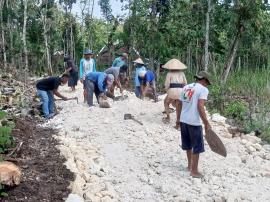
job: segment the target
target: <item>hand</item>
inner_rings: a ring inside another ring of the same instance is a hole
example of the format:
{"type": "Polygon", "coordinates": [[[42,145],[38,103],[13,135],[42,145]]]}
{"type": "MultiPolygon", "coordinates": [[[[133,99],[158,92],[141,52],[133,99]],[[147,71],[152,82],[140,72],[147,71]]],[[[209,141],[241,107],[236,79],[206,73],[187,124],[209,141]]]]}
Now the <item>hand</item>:
{"type": "Polygon", "coordinates": [[[107,96],[103,93],[102,93],[98,96],[104,99],[105,101],[107,98],[107,96]]]}

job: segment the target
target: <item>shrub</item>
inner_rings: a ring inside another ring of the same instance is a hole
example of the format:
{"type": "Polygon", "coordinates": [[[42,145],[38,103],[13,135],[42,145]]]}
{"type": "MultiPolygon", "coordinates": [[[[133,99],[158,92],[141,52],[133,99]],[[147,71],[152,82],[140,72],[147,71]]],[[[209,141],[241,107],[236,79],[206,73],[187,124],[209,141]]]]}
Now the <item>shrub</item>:
{"type": "Polygon", "coordinates": [[[4,118],[6,116],[6,112],[0,110],[0,120],[4,118]]]}
{"type": "Polygon", "coordinates": [[[4,127],[0,127],[0,153],[3,153],[7,151],[7,149],[13,146],[14,146],[14,142],[12,137],[11,136],[12,127],[6,126],[4,127]]]}
{"type": "Polygon", "coordinates": [[[245,118],[245,116],[248,111],[247,105],[244,102],[240,101],[232,101],[234,102],[230,102],[226,107],[224,113],[226,116],[234,119],[238,121],[243,121],[245,118]]]}

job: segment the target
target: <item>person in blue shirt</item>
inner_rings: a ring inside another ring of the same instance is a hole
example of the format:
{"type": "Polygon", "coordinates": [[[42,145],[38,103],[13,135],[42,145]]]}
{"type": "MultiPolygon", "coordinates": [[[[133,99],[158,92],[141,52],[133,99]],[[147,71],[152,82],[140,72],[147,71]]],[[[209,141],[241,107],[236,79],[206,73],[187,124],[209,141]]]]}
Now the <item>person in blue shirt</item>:
{"type": "Polygon", "coordinates": [[[135,93],[136,97],[141,98],[142,95],[140,82],[138,76],[139,72],[143,70],[146,71],[146,68],[145,68],[143,60],[140,58],[139,58],[134,61],[133,62],[136,68],[135,73],[134,81],[135,85],[135,93]]]}
{"type": "Polygon", "coordinates": [[[112,67],[120,67],[126,65],[127,65],[128,54],[126,53],[121,53],[123,54],[119,57],[115,58],[115,59],[112,64],[112,67]]]}
{"type": "Polygon", "coordinates": [[[86,102],[86,96],[85,81],[85,77],[88,73],[92,72],[96,72],[96,62],[94,58],[93,59],[94,52],[92,50],[87,49],[83,51],[84,56],[85,57],[80,60],[80,65],[79,70],[80,80],[83,84],[84,88],[84,102],[86,102]]]}
{"type": "Polygon", "coordinates": [[[146,96],[149,92],[150,89],[152,95],[153,95],[155,101],[156,103],[158,99],[157,97],[156,84],[155,79],[155,75],[153,71],[149,70],[145,71],[146,70],[142,70],[138,73],[138,77],[140,84],[142,94],[142,98],[146,96]]]}
{"type": "Polygon", "coordinates": [[[104,97],[102,98],[106,99],[106,94],[105,96],[106,89],[109,89],[113,83],[114,81],[114,76],[111,74],[107,74],[103,72],[90,72],[86,75],[85,80],[87,95],[87,102],[89,106],[89,107],[93,106],[93,95],[94,93],[99,104],[99,97],[104,97]]]}

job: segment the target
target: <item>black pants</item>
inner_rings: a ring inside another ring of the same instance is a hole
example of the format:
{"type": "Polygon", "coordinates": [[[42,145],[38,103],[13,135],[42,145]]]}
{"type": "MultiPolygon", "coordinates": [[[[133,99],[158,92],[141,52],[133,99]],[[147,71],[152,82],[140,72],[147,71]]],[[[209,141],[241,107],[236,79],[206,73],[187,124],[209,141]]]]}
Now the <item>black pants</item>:
{"type": "Polygon", "coordinates": [[[98,86],[93,82],[90,80],[86,79],[85,82],[86,85],[85,85],[87,92],[87,102],[89,106],[93,106],[93,94],[95,94],[97,101],[99,104],[98,98],[101,93],[99,90],[98,86]]]}

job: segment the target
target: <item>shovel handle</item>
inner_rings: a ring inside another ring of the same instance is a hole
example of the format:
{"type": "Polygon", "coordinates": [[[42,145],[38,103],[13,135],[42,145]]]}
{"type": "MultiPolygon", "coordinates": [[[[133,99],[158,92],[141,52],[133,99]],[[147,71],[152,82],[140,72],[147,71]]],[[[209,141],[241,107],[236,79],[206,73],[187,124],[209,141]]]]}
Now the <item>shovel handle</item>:
{"type": "Polygon", "coordinates": [[[140,124],[140,125],[144,125],[143,124],[142,122],[138,120],[133,117],[131,119],[136,122],[140,124]]]}

